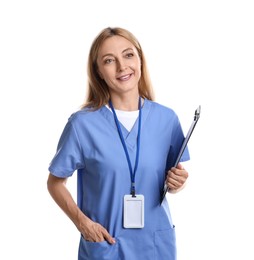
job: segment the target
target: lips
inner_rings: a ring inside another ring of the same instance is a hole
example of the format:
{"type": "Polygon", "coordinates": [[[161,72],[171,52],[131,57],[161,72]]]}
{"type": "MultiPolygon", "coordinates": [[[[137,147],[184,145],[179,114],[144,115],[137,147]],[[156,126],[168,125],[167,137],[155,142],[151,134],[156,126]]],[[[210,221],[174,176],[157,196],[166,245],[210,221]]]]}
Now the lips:
{"type": "Polygon", "coordinates": [[[132,75],[133,74],[129,74],[116,78],[121,81],[126,81],[130,79],[132,75]]]}

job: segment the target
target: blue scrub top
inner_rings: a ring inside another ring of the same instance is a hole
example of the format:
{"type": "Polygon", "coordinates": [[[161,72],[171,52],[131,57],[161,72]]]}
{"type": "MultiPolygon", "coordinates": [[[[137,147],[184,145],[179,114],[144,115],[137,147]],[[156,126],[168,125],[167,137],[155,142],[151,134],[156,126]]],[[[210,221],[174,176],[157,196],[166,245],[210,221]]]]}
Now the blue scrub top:
{"type": "MultiPolygon", "coordinates": [[[[164,210],[168,207],[167,200],[163,208],[160,204],[160,200],[167,170],[171,168],[184,138],[183,132],[178,118],[175,112],[171,109],[149,100],[145,100],[142,109],[141,133],[139,163],[136,175],[136,193],[145,195],[145,226],[141,229],[123,229],[123,201],[124,195],[129,194],[131,185],[130,174],[125,154],[114,119],[112,112],[104,106],[95,111],[84,109],[71,115],[66,125],[59,141],[56,154],[50,164],[49,171],[55,176],[64,178],[69,177],[77,170],[78,174],[78,205],[86,216],[105,227],[116,240],[115,245],[110,245],[106,241],[98,243],[85,241],[81,235],[78,260],[139,260],[143,259],[150,260],[176,260],[175,230],[171,220],[170,213],[164,210]]],[[[120,124],[133,167],[135,163],[137,134],[138,130],[138,119],[129,133],[124,126],[120,124]]],[[[189,160],[189,155],[187,147],[183,154],[181,161],[189,160]]]]}

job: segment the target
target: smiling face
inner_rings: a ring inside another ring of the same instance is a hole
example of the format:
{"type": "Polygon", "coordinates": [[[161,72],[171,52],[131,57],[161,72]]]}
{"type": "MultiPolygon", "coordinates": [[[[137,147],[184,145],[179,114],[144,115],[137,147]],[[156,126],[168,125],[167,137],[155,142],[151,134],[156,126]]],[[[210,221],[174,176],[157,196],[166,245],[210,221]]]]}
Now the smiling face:
{"type": "Polygon", "coordinates": [[[138,83],[141,76],[141,62],[137,50],[132,43],[123,37],[119,36],[112,36],[104,41],[99,50],[98,55],[97,62],[98,72],[100,76],[106,83],[109,88],[110,95],[120,95],[128,93],[138,94],[138,83]]]}

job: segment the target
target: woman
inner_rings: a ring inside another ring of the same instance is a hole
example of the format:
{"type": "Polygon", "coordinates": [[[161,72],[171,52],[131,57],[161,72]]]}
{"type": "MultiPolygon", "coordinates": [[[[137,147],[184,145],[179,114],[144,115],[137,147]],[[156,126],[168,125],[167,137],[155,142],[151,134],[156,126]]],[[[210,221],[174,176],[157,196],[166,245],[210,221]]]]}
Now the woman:
{"type": "MultiPolygon", "coordinates": [[[[112,260],[137,259],[165,259],[172,260],[176,259],[175,233],[168,206],[167,201],[163,200],[163,206],[159,203],[165,180],[170,192],[176,192],[184,186],[188,173],[180,163],[175,169],[172,166],[184,136],[177,116],[173,110],[154,102],[144,55],[137,39],[127,30],[120,28],[105,28],[96,38],[91,47],[88,62],[88,91],[87,100],[80,111],[75,112],[69,119],[60,138],[57,151],[49,167],[48,189],[52,197],[73,222],[81,234],[78,257],[79,260],[92,259],[99,260],[108,259],[112,260]],[[77,205],[65,185],[67,178],[71,176],[76,169],[78,173],[78,202],[77,205]]],[[[182,161],[190,159],[187,148],[182,157],[182,161]]]]}

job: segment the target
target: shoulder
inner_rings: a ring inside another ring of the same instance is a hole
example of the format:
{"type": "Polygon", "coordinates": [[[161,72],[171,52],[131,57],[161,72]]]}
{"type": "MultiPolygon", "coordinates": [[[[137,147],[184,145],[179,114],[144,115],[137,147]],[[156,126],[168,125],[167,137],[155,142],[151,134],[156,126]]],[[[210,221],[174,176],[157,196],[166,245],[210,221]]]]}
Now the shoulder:
{"type": "Polygon", "coordinates": [[[157,115],[160,115],[172,118],[176,118],[177,119],[178,117],[176,113],[173,109],[169,107],[156,102],[155,101],[145,100],[146,104],[151,107],[150,108],[151,112],[157,115]]]}
{"type": "Polygon", "coordinates": [[[90,108],[84,108],[82,109],[77,111],[71,114],[71,117],[70,115],[69,120],[74,121],[82,120],[82,119],[86,118],[88,118],[86,119],[91,118],[97,115],[101,109],[100,108],[96,110],[94,110],[90,108]]]}
{"type": "Polygon", "coordinates": [[[72,113],[68,119],[68,122],[73,125],[78,125],[83,122],[92,120],[96,120],[98,116],[100,109],[96,110],[93,110],[89,108],[85,108],[83,109],[82,109],[72,113]]]}

